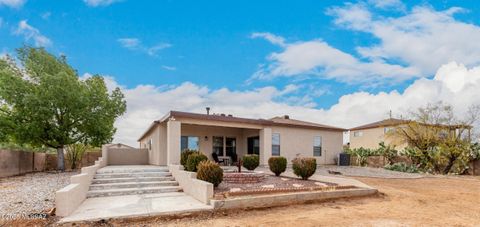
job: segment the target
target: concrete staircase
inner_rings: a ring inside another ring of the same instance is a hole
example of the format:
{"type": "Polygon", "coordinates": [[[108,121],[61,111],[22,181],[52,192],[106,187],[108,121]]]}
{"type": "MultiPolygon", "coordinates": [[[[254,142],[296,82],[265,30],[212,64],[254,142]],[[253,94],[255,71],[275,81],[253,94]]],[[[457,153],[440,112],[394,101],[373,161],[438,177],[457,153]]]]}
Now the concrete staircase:
{"type": "Polygon", "coordinates": [[[112,196],[156,193],[177,192],[183,192],[182,188],[178,186],[178,182],[173,177],[167,167],[147,166],[108,166],[98,170],[94,178],[87,194],[87,198],[112,196]]]}

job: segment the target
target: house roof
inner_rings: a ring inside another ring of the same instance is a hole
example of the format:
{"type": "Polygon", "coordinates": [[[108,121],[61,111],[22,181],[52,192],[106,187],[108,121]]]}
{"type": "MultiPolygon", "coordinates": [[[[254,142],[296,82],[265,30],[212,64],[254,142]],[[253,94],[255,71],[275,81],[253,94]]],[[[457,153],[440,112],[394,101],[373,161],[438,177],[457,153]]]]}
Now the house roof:
{"type": "Polygon", "coordinates": [[[379,121],[363,125],[352,128],[349,130],[355,130],[368,129],[380,127],[390,126],[394,126],[402,124],[409,122],[408,120],[405,120],[393,118],[388,118],[390,119],[386,119],[379,121]]]}
{"type": "Polygon", "coordinates": [[[203,114],[186,112],[176,111],[171,111],[159,120],[154,121],[138,140],[139,141],[145,137],[158,124],[166,121],[172,117],[177,117],[190,118],[194,119],[215,121],[228,122],[245,123],[261,125],[270,126],[281,126],[292,127],[311,128],[328,130],[341,131],[345,131],[346,129],[325,125],[309,122],[290,119],[286,115],[283,117],[275,117],[268,120],[266,119],[255,119],[247,118],[235,117],[231,115],[219,114],[203,114]]]}
{"type": "Polygon", "coordinates": [[[272,121],[277,125],[292,126],[303,127],[316,128],[332,130],[346,131],[346,129],[327,125],[310,122],[303,121],[292,119],[291,120],[288,116],[284,116],[282,117],[276,117],[269,119],[272,121]]]}
{"type": "MultiPolygon", "coordinates": [[[[371,123],[355,127],[350,129],[351,131],[354,130],[358,130],[375,128],[389,126],[395,126],[408,123],[410,122],[414,122],[415,121],[398,119],[392,118],[388,118],[390,119],[387,119],[371,123]]],[[[452,125],[438,124],[428,124],[417,122],[419,124],[423,125],[427,125],[437,127],[448,128],[452,129],[465,128],[471,128],[473,127],[469,125],[457,124],[452,125]]]]}

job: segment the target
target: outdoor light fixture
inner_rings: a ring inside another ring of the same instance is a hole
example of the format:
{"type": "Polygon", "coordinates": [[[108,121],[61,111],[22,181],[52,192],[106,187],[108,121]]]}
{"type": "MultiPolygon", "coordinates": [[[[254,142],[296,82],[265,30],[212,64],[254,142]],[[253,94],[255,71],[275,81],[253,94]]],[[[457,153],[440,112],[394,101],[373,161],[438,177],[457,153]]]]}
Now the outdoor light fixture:
{"type": "Polygon", "coordinates": [[[208,141],[208,136],[205,136],[204,139],[206,141],[208,141]]]}

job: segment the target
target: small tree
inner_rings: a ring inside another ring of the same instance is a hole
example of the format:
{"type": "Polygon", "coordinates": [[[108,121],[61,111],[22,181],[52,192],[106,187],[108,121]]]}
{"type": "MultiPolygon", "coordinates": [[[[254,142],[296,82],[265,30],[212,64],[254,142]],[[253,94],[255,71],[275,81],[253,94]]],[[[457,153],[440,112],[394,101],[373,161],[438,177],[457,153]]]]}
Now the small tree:
{"type": "Polygon", "coordinates": [[[64,172],[64,147],[70,144],[81,143],[97,146],[110,142],[116,130],[114,126],[115,119],[123,114],[126,109],[126,103],[123,95],[119,88],[109,92],[102,77],[97,75],[84,80],[80,79],[77,73],[67,62],[65,56],[56,57],[50,54],[42,48],[23,47],[17,50],[19,66],[12,58],[0,59],[0,129],[1,133],[0,138],[8,138],[17,143],[38,146],[42,145],[56,149],[58,158],[58,169],[64,172]]]}
{"type": "Polygon", "coordinates": [[[480,115],[480,106],[471,106],[461,121],[455,116],[452,107],[441,103],[427,105],[425,108],[420,108],[415,112],[410,113],[412,120],[407,121],[407,123],[397,126],[389,136],[399,141],[399,142],[408,144],[409,148],[405,149],[404,153],[412,159],[413,163],[423,170],[436,173],[463,173],[468,166],[473,148],[471,144],[471,126],[476,123],[480,115]]]}
{"type": "Polygon", "coordinates": [[[67,160],[68,160],[70,164],[70,168],[73,170],[77,168],[77,165],[79,161],[81,163],[84,153],[86,152],[89,147],[88,145],[78,143],[76,144],[71,144],[67,146],[67,154],[66,152],[67,160]]]}

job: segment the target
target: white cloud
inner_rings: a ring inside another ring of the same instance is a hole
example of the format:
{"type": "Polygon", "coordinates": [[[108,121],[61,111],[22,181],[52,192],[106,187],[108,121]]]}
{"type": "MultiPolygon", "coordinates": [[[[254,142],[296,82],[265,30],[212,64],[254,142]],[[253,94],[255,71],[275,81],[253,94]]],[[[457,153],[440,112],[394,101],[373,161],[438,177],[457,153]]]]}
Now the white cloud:
{"type": "Polygon", "coordinates": [[[367,2],[378,8],[388,10],[403,11],[407,8],[406,7],[401,0],[370,0],[367,2]]]}
{"type": "Polygon", "coordinates": [[[26,0],[0,0],[0,6],[4,5],[5,6],[12,8],[17,8],[17,9],[22,7],[25,4],[26,0]]]}
{"type": "MultiPolygon", "coordinates": [[[[357,92],[342,96],[337,103],[328,109],[321,109],[313,107],[306,97],[294,97],[295,92],[303,87],[295,85],[289,85],[280,90],[274,87],[264,87],[251,90],[237,91],[224,88],[212,90],[207,87],[187,82],[177,86],[165,86],[142,85],[131,88],[120,86],[124,93],[127,101],[127,113],[114,123],[118,130],[114,141],[137,145],[136,140],[153,121],[158,119],[170,110],[178,110],[204,113],[205,106],[211,106],[214,113],[228,113],[237,116],[257,118],[266,118],[288,114],[293,118],[348,128],[386,118],[391,109],[395,115],[405,114],[409,111],[427,104],[441,101],[452,105],[458,114],[464,113],[471,104],[480,104],[477,93],[480,89],[480,66],[469,69],[463,65],[452,62],[440,67],[435,76],[431,79],[422,78],[417,80],[402,92],[395,91],[373,94],[365,92],[357,92]]],[[[110,90],[119,85],[112,77],[106,77],[107,86],[110,90]]]]}
{"type": "Polygon", "coordinates": [[[415,7],[408,13],[399,17],[380,17],[376,18],[370,17],[370,19],[366,17],[362,20],[351,16],[350,13],[357,14],[371,14],[363,4],[347,4],[343,7],[334,7],[327,12],[335,17],[335,23],[348,29],[368,33],[372,35],[380,41],[377,45],[357,48],[358,53],[365,58],[401,62],[419,70],[424,75],[428,76],[434,74],[436,69],[447,62],[453,61],[462,62],[468,66],[474,66],[480,64],[480,43],[472,40],[480,40],[480,27],[475,25],[456,20],[453,14],[465,11],[457,6],[444,11],[437,11],[432,8],[424,6],[419,6],[415,7]]]}
{"type": "Polygon", "coordinates": [[[51,12],[45,12],[40,15],[42,19],[46,20],[51,16],[51,12]]]}
{"type": "Polygon", "coordinates": [[[176,69],[176,67],[164,65],[161,66],[161,67],[166,70],[171,71],[175,71],[176,69]]]}
{"type": "Polygon", "coordinates": [[[145,53],[151,56],[156,56],[158,51],[171,47],[172,45],[168,43],[160,43],[153,46],[147,47],[149,46],[144,46],[141,41],[137,38],[120,38],[116,40],[125,48],[135,51],[140,51],[145,53]]]}
{"type": "Polygon", "coordinates": [[[419,71],[412,67],[406,67],[399,65],[385,63],[381,60],[374,60],[366,62],[362,61],[351,55],[335,48],[321,40],[314,40],[309,41],[285,44],[285,48],[282,52],[270,54],[268,58],[270,63],[261,67],[253,76],[252,79],[270,79],[275,77],[284,76],[291,77],[303,74],[320,76],[329,79],[336,79],[343,82],[351,83],[387,79],[394,81],[406,80],[419,75],[419,71]]]}
{"type": "Polygon", "coordinates": [[[267,40],[273,44],[281,46],[285,46],[285,40],[283,37],[275,35],[271,33],[266,32],[262,32],[262,33],[257,32],[251,34],[250,38],[263,38],[267,40]]]}
{"type": "Polygon", "coordinates": [[[114,3],[122,1],[123,0],[84,0],[85,4],[86,4],[91,7],[106,6],[110,5],[114,3]]]}
{"type": "Polygon", "coordinates": [[[28,41],[33,40],[36,47],[47,47],[51,45],[52,43],[50,39],[40,33],[40,31],[36,28],[28,24],[27,20],[23,20],[21,21],[20,21],[16,30],[14,33],[18,35],[22,35],[26,41],[28,41]]]}

